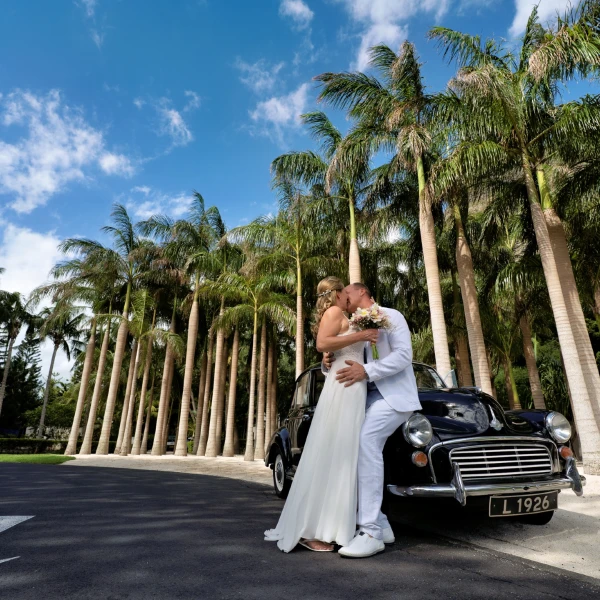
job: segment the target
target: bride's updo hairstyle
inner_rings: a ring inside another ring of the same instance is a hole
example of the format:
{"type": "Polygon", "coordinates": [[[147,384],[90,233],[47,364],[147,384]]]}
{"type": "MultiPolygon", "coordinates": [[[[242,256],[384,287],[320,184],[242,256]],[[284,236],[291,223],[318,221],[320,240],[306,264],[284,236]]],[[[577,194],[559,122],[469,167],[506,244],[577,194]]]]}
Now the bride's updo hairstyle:
{"type": "Polygon", "coordinates": [[[342,291],[345,286],[342,280],[332,275],[321,280],[317,287],[317,298],[316,307],[314,313],[314,323],[312,327],[312,332],[316,339],[321,319],[324,314],[330,307],[336,303],[337,299],[336,293],[342,291]]]}

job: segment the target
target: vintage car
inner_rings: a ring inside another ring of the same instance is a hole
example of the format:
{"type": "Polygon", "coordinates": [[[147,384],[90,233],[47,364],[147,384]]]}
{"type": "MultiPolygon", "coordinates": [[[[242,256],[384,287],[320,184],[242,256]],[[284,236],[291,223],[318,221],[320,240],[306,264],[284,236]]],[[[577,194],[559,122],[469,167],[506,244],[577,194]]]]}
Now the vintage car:
{"type": "MultiPolygon", "coordinates": [[[[578,473],[574,456],[568,444],[571,436],[571,428],[567,419],[557,412],[537,410],[505,411],[497,401],[477,388],[448,387],[433,367],[413,362],[422,410],[416,413],[388,439],[384,451],[386,501],[395,497],[454,498],[461,506],[484,507],[490,517],[517,517],[535,525],[549,522],[558,506],[558,494],[561,489],[571,488],[579,496],[586,479],[578,473]]],[[[265,462],[273,471],[273,482],[276,495],[285,499],[290,488],[325,380],[320,365],[314,365],[298,377],[288,416],[269,442],[265,462]]]]}

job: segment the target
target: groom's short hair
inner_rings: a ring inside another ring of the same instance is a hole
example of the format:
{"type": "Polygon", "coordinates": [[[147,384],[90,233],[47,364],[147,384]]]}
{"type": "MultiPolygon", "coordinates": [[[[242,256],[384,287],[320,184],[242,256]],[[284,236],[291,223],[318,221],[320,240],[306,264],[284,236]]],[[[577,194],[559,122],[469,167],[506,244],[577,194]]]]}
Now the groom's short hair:
{"type": "Polygon", "coordinates": [[[365,293],[370,299],[372,296],[370,289],[364,284],[362,283],[354,283],[349,285],[353,286],[356,289],[360,290],[360,289],[364,290],[365,293]]]}

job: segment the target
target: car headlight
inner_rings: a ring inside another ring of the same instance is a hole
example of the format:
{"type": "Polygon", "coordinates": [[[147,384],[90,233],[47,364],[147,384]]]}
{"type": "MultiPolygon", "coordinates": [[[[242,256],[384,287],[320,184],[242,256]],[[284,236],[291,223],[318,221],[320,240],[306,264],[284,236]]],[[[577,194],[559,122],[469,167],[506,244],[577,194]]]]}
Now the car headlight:
{"type": "Polygon", "coordinates": [[[423,447],[428,445],[432,438],[433,434],[433,430],[431,424],[427,418],[419,413],[415,413],[405,422],[402,429],[404,437],[408,443],[416,447],[423,447]]]}
{"type": "Polygon", "coordinates": [[[548,414],[545,419],[545,425],[550,435],[560,444],[568,442],[572,434],[571,426],[567,419],[562,414],[553,411],[548,414]]]}

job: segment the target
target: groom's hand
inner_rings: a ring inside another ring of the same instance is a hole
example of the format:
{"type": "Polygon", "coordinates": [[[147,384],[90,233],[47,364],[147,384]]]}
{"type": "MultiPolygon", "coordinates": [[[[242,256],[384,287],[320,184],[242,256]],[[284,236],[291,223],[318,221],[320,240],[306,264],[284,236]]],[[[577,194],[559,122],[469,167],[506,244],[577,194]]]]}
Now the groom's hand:
{"type": "Polygon", "coordinates": [[[345,363],[351,366],[340,369],[337,373],[336,379],[346,387],[348,387],[359,381],[366,380],[368,377],[363,365],[354,361],[346,360],[345,363]]]}
{"type": "Polygon", "coordinates": [[[333,352],[325,352],[323,355],[323,361],[324,365],[327,370],[330,370],[332,365],[335,360],[333,352]]]}

